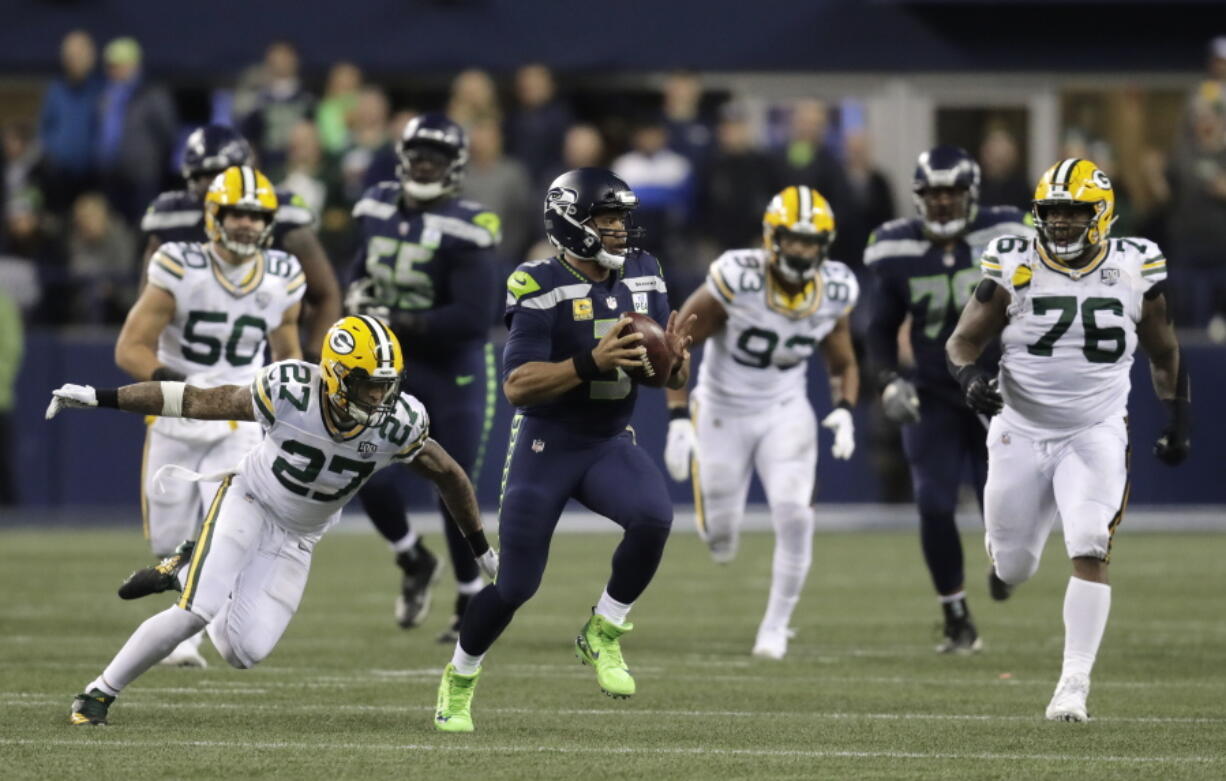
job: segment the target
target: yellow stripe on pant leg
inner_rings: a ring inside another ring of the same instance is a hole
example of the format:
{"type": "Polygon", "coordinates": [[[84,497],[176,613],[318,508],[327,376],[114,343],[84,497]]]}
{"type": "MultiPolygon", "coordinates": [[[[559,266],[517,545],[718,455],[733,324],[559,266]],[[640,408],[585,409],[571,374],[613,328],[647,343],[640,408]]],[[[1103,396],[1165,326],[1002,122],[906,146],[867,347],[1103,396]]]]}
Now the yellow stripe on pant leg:
{"type": "MultiPolygon", "coordinates": [[[[699,534],[705,537],[706,533],[706,525],[697,452],[699,444],[696,440],[690,459],[690,473],[694,497],[695,521],[699,534]]],[[[698,404],[697,400],[691,400],[690,410],[692,419],[696,421],[698,416],[698,404]]],[[[695,423],[695,432],[697,428],[695,423]]]]}
{"type": "Polygon", "coordinates": [[[196,543],[187,577],[178,606],[186,610],[190,608],[198,578],[209,549],[214,530],[214,522],[234,475],[227,475],[222,481],[205,517],[199,538],[196,543]]]}
{"type": "Polygon", "coordinates": [[[151,540],[150,534],[147,487],[146,483],[148,472],[148,461],[153,422],[157,420],[155,416],[146,416],[146,434],[142,454],[140,473],[140,505],[143,535],[147,542],[151,540]]]}

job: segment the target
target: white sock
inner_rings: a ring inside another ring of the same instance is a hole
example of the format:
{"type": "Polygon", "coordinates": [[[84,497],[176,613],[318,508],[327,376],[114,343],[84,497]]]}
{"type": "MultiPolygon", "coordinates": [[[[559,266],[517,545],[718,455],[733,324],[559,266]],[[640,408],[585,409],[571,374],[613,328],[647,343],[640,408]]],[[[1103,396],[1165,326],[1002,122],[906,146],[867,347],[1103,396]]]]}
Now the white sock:
{"type": "Polygon", "coordinates": [[[101,690],[106,695],[114,697],[118,696],[119,691],[105,682],[101,676],[88,683],[83,691],[88,693],[95,689],[101,690]]]}
{"type": "Polygon", "coordinates": [[[411,549],[416,545],[420,538],[418,534],[414,529],[410,529],[406,535],[397,541],[389,543],[394,553],[400,553],[411,549]]]}
{"type": "Polygon", "coordinates": [[[478,577],[468,582],[457,584],[457,594],[471,596],[476,594],[483,590],[486,584],[482,577],[479,574],[478,577]]]}
{"type": "Polygon", "coordinates": [[[953,594],[947,595],[939,595],[938,597],[940,604],[948,604],[965,599],[965,591],[961,590],[953,594]]]}
{"type": "Polygon", "coordinates": [[[1105,629],[1110,609],[1111,589],[1109,585],[1080,579],[1074,576],[1070,578],[1066,592],[1063,610],[1065,629],[1065,642],[1062,677],[1077,674],[1090,675],[1105,629]]]}
{"type": "Polygon", "coordinates": [[[633,603],[622,603],[615,600],[609,595],[606,589],[602,594],[595,608],[595,613],[609,620],[620,627],[625,624],[630,610],[633,603]]]}
{"type": "Polygon", "coordinates": [[[479,670],[485,654],[477,655],[473,655],[469,654],[463,650],[459,642],[457,641],[451,662],[457,673],[468,676],[475,674],[479,670]]]}
{"type": "Polygon", "coordinates": [[[202,629],[205,624],[204,620],[177,606],[173,606],[147,619],[139,626],[105,669],[98,681],[106,681],[106,687],[102,689],[113,696],[167,655],[181,642],[202,629]]]}
{"type": "Polygon", "coordinates": [[[812,540],[814,521],[812,510],[807,507],[792,505],[783,505],[772,509],[772,519],[776,533],[772,565],[771,585],[766,612],[759,628],[781,630],[787,628],[802,591],[812,561],[812,540]]]}

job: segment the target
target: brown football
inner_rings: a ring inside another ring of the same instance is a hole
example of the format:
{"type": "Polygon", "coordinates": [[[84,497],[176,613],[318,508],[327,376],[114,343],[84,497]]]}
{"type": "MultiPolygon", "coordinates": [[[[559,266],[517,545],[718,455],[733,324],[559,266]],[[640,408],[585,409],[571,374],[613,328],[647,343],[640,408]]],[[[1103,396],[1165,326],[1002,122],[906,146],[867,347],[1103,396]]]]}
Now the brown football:
{"type": "Polygon", "coordinates": [[[622,329],[621,335],[639,332],[644,336],[640,343],[648,350],[643,357],[643,368],[625,369],[634,381],[653,387],[664,387],[672,370],[674,358],[663,328],[652,317],[636,312],[625,312],[619,315],[632,321],[622,329]]]}

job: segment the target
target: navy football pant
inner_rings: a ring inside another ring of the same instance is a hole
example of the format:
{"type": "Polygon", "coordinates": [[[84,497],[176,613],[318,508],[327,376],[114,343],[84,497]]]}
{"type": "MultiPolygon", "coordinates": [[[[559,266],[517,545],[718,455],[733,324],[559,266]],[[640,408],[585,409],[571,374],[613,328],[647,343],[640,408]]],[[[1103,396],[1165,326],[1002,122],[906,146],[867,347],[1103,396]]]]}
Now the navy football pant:
{"type": "MultiPolygon", "coordinates": [[[[482,349],[468,351],[443,367],[407,362],[403,390],[418,398],[424,405],[430,417],[430,434],[467,473],[474,485],[478,480],[493,415],[495,384],[492,346],[487,345],[482,349]]],[[[380,533],[391,543],[408,535],[409,525],[405,500],[400,486],[405,474],[397,469],[385,469],[376,473],[359,492],[358,497],[364,509],[380,533]]],[[[457,582],[469,582],[479,577],[479,569],[462,534],[440,499],[444,531],[457,582]]]]}
{"type": "Polygon", "coordinates": [[[913,487],[920,515],[921,548],[934,585],[939,594],[952,594],[962,589],[964,581],[963,551],[955,520],[955,511],[965,470],[969,470],[981,509],[987,469],[986,428],[977,415],[963,404],[950,401],[921,389],[919,393],[921,405],[921,422],[902,427],[904,449],[910,465],[913,487]]]}
{"type": "Polygon", "coordinates": [[[630,430],[610,438],[582,438],[569,431],[567,426],[545,419],[517,415],[514,419],[504,475],[499,531],[500,569],[497,580],[473,598],[463,618],[460,645],[468,654],[483,655],[508,625],[517,609],[535,594],[545,570],[552,535],[568,499],[574,498],[594,512],[609,518],[626,530],[612,557],[612,571],[606,587],[612,599],[631,604],[643,593],[657,571],[671,527],[673,511],[664,477],[645,451],[637,446],[630,430]]]}

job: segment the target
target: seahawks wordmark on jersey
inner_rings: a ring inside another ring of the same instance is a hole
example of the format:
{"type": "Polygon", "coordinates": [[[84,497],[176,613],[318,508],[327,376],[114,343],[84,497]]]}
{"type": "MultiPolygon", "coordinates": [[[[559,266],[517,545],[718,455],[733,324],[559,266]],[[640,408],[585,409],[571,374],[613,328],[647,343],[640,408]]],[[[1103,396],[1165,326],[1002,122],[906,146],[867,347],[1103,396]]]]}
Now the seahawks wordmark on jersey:
{"type": "Polygon", "coordinates": [[[285,528],[304,534],[321,533],[334,523],[344,505],[375,472],[393,462],[410,463],[419,453],[429,437],[429,418],[421,402],[407,394],[400,394],[393,412],[378,429],[358,425],[348,431],[340,430],[325,410],[324,389],[318,365],[295,360],[273,363],[260,372],[250,386],[255,414],[266,434],[260,445],[247,453],[237,471],[244,477],[254,499],[268,509],[285,528]]]}
{"type": "Polygon", "coordinates": [[[1129,373],[1137,343],[1136,327],[1142,315],[1144,294],[1167,275],[1165,258],[1154,242],[1137,238],[1111,238],[1088,264],[1076,270],[1048,258],[1032,239],[1011,236],[996,239],[987,247],[980,263],[985,276],[998,282],[1009,293],[1008,322],[1001,335],[1003,353],[1000,368],[1000,387],[1006,406],[1002,416],[1005,423],[1036,440],[1065,435],[1117,415],[1124,415],[1130,387],[1129,373]]]}
{"type": "Polygon", "coordinates": [[[696,394],[700,400],[719,404],[757,407],[795,395],[805,396],[807,387],[804,366],[816,347],[855,306],[859,296],[859,285],[852,271],[840,261],[826,260],[819,265],[817,275],[798,294],[790,295],[780,287],[768,270],[767,252],[763,248],[727,251],[711,264],[706,284],[729,315],[724,328],[706,342],[699,372],[696,394]]]}

